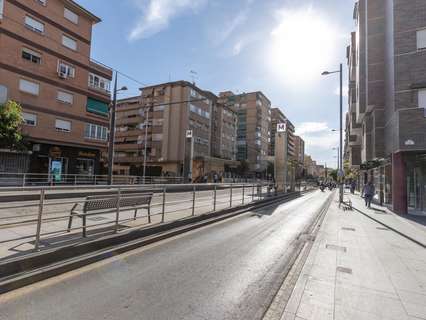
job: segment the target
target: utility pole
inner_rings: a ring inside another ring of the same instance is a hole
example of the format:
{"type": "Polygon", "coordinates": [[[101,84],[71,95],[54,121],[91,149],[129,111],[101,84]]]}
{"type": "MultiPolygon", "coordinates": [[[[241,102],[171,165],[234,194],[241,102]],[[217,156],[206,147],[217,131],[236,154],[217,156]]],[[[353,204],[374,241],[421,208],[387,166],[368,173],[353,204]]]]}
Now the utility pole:
{"type": "Polygon", "coordinates": [[[343,137],[343,66],[341,62],[340,67],[340,145],[339,156],[340,154],[339,163],[340,165],[339,176],[340,183],[339,188],[339,203],[343,203],[343,178],[344,174],[343,169],[343,137]]]}
{"type": "Polygon", "coordinates": [[[110,118],[111,116],[110,123],[109,137],[108,156],[108,185],[112,185],[113,181],[113,169],[114,153],[115,131],[116,115],[117,93],[117,82],[118,74],[116,70],[115,78],[112,105],[110,111],[110,118]]]}

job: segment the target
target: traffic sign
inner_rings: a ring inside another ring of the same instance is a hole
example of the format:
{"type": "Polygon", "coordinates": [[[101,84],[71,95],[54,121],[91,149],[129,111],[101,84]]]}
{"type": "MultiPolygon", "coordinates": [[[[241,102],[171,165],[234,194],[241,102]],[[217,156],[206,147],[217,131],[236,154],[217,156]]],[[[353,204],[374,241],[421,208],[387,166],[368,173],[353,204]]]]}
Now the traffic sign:
{"type": "Polygon", "coordinates": [[[277,132],[286,132],[286,123],[278,123],[277,126],[277,132]]]}
{"type": "Polygon", "coordinates": [[[186,138],[192,138],[193,136],[193,131],[191,130],[187,130],[186,133],[186,138]]]}

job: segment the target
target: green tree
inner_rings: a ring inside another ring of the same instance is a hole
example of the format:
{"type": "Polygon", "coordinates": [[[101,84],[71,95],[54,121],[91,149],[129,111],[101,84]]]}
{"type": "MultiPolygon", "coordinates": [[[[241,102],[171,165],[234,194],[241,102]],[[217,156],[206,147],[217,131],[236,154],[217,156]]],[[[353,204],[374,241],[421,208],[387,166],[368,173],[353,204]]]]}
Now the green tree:
{"type": "Polygon", "coordinates": [[[335,181],[339,180],[338,179],[338,171],[339,170],[335,169],[331,171],[330,170],[329,176],[335,181]]]}
{"type": "Polygon", "coordinates": [[[21,131],[21,126],[23,122],[22,111],[21,106],[17,103],[10,100],[4,104],[0,104],[0,148],[3,148],[15,150],[25,150],[26,148],[23,135],[21,131]]]}

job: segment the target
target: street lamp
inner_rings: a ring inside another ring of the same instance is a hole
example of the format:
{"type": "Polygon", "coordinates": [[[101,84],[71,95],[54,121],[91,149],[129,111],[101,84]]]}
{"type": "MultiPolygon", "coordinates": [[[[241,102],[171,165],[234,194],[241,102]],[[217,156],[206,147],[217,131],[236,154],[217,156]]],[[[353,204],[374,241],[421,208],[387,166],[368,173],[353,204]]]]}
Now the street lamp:
{"type": "Polygon", "coordinates": [[[108,154],[108,185],[112,185],[113,181],[113,172],[114,152],[115,130],[116,116],[117,96],[117,92],[129,90],[126,86],[124,86],[117,90],[117,82],[118,74],[116,70],[112,105],[110,111],[110,118],[111,116],[110,123],[109,139],[108,154]]]}
{"type": "Polygon", "coordinates": [[[342,167],[343,169],[343,164],[342,160],[343,156],[342,154],[343,148],[343,66],[341,63],[340,66],[339,70],[335,71],[324,71],[321,75],[325,76],[337,73],[341,74],[340,75],[340,147],[338,152],[339,154],[339,170],[338,175],[340,179],[339,192],[339,203],[343,203],[343,186],[342,182],[343,172],[342,167]]]}

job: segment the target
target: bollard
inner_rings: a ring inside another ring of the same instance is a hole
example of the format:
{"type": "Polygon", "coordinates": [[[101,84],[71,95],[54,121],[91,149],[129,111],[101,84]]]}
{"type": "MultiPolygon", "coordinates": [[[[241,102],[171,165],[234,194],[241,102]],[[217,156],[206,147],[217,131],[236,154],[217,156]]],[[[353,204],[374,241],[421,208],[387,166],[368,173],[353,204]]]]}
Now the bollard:
{"type": "Polygon", "coordinates": [[[166,195],[166,187],[163,188],[162,205],[162,217],[161,222],[164,223],[165,219],[165,211],[166,195]]]}
{"type": "Polygon", "coordinates": [[[35,250],[39,251],[40,237],[41,232],[42,216],[44,207],[45,191],[43,188],[40,192],[39,209],[37,223],[37,227],[35,243],[35,250]]]}
{"type": "Polygon", "coordinates": [[[117,207],[116,214],[115,229],[115,233],[119,232],[118,231],[119,220],[120,208],[121,191],[119,187],[118,189],[117,192],[117,207]]]}

